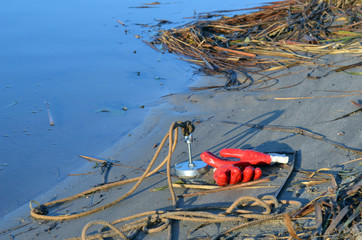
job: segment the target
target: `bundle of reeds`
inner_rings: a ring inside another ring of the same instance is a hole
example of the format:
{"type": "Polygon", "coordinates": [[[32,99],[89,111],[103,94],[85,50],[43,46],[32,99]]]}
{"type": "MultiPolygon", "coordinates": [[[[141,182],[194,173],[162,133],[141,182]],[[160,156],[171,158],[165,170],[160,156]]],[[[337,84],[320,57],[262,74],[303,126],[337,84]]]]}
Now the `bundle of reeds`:
{"type": "Polygon", "coordinates": [[[160,44],[169,51],[185,56],[187,60],[199,65],[206,69],[218,72],[236,71],[243,72],[247,71],[274,70],[285,68],[299,64],[307,64],[313,62],[320,56],[326,54],[353,53],[362,53],[362,49],[360,40],[362,36],[361,29],[362,16],[361,3],[355,0],[286,0],[268,4],[270,5],[249,9],[258,11],[247,14],[230,17],[222,17],[217,20],[210,21],[202,20],[180,28],[163,31],[153,43],[160,44]]]}

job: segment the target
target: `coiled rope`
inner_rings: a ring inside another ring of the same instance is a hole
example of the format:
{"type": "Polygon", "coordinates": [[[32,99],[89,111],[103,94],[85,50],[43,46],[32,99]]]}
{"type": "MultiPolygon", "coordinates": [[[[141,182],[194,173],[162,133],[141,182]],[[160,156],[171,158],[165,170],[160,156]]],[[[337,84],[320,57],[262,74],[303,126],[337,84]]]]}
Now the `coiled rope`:
{"type": "Polygon", "coordinates": [[[147,233],[154,233],[159,232],[165,229],[169,226],[171,220],[175,220],[193,222],[211,223],[232,222],[241,224],[236,227],[215,235],[219,236],[235,229],[256,224],[261,224],[268,220],[280,219],[283,214],[277,214],[278,210],[275,204],[281,204],[296,205],[297,208],[288,212],[289,213],[300,211],[301,203],[297,201],[284,200],[278,201],[274,196],[268,195],[261,198],[258,198],[247,196],[240,197],[229,206],[216,206],[196,207],[163,211],[150,211],[123,218],[114,221],[103,225],[104,226],[112,226],[112,228],[106,232],[98,233],[86,236],[87,230],[92,226],[98,224],[103,224],[99,220],[93,221],[84,226],[81,237],[71,238],[67,240],[90,240],[118,236],[124,239],[131,239],[135,231],[141,229],[147,233]],[[267,209],[260,214],[250,214],[250,211],[244,210],[240,210],[232,211],[240,202],[249,203],[250,206],[259,206],[267,209]],[[117,228],[115,225],[124,222],[128,221],[138,219],[130,223],[125,224],[117,228]],[[207,210],[213,210],[224,211],[218,214],[204,211],[207,210]],[[271,205],[274,205],[274,213],[270,214],[272,209],[271,205]],[[131,232],[128,236],[124,235],[127,231],[131,232]],[[248,219],[257,219],[249,222],[248,219]],[[114,228],[118,230],[116,232],[114,228]],[[227,215],[232,214],[232,216],[227,215]]]}
{"type": "Polygon", "coordinates": [[[30,201],[31,216],[37,219],[59,221],[79,218],[103,210],[116,204],[128,197],[133,193],[146,178],[156,173],[167,163],[167,180],[171,195],[173,205],[173,209],[166,211],[150,211],[119,219],[110,223],[102,220],[91,221],[83,227],[80,238],[70,238],[73,240],[81,240],[101,239],[118,235],[123,239],[130,239],[141,229],[147,233],[154,233],[162,231],[168,228],[170,237],[172,222],[174,220],[209,223],[226,222],[238,222],[240,228],[254,222],[257,223],[264,220],[279,218],[279,214],[271,214],[271,203],[277,211],[279,207],[279,203],[286,204],[302,205],[296,201],[283,201],[279,202],[274,196],[265,196],[261,199],[249,196],[242,196],[229,206],[218,206],[196,207],[185,209],[177,209],[177,198],[175,194],[171,179],[171,158],[177,144],[178,134],[178,127],[181,127],[185,136],[189,134],[195,129],[190,121],[185,122],[173,122],[170,127],[168,132],[162,140],[149,165],[142,175],[139,177],[119,181],[96,187],[80,193],[73,196],[49,202],[41,205],[34,201],[30,201]],[[119,198],[109,203],[97,208],[78,213],[67,215],[48,216],[48,209],[57,204],[69,202],[95,192],[105,190],[135,181],[137,183],[125,194],[119,198]],[[266,209],[260,214],[256,214],[251,211],[236,209],[240,203],[250,202],[250,206],[259,206],[266,209]],[[168,139],[169,144],[168,149],[168,154],[162,162],[155,169],[151,171],[151,169],[168,139]],[[94,225],[101,225],[103,230],[106,225],[110,230],[93,234],[89,236],[86,235],[87,230],[94,225]],[[223,210],[224,212],[217,214],[199,210],[223,210]],[[135,220],[118,228],[115,225],[122,222],[130,221],[135,220]],[[33,208],[31,203],[35,203],[39,206],[33,208]],[[248,222],[250,218],[261,219],[248,222]]]}

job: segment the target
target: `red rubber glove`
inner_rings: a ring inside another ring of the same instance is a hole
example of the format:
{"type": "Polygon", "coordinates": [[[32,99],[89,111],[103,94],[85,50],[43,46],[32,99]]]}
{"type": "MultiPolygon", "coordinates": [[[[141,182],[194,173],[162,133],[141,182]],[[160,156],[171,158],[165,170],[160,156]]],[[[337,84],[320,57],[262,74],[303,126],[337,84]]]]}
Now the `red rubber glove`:
{"type": "Polygon", "coordinates": [[[214,178],[217,184],[221,186],[225,186],[229,184],[235,184],[241,182],[239,181],[246,182],[258,179],[261,177],[262,172],[260,168],[255,168],[251,166],[249,162],[237,161],[239,162],[223,160],[219,158],[213,154],[209,152],[203,152],[200,157],[203,161],[209,165],[214,167],[217,169],[214,173],[214,178]]]}
{"type": "Polygon", "coordinates": [[[216,170],[214,173],[214,178],[216,182],[217,185],[221,186],[225,186],[229,184],[235,184],[241,181],[242,177],[242,173],[240,168],[235,166],[231,164],[227,164],[229,165],[224,165],[218,168],[216,168],[216,170]]]}

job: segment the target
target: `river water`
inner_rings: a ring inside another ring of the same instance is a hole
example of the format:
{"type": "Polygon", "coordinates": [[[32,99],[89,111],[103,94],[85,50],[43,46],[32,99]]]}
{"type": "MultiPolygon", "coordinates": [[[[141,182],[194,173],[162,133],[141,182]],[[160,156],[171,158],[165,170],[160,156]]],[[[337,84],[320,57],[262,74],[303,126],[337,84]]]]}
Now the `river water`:
{"type": "Polygon", "coordinates": [[[146,4],[152,2],[133,0],[81,0],[77,1],[63,0],[39,0],[35,1],[15,0],[4,0],[0,4],[0,149],[0,218],[62,181],[69,173],[75,173],[85,162],[77,155],[96,156],[114,144],[140,124],[151,107],[156,105],[161,96],[178,92],[187,91],[187,86],[198,80],[192,66],[171,54],[161,54],[147,46],[141,39],[151,40],[158,28],[150,27],[164,20],[171,21],[160,28],[168,29],[196,20],[191,18],[198,13],[258,6],[265,1],[257,0],[229,0],[225,1],[209,0],[201,0],[157,1],[161,4],[146,4]],[[55,126],[51,126],[49,116],[53,119],[55,126]]]}

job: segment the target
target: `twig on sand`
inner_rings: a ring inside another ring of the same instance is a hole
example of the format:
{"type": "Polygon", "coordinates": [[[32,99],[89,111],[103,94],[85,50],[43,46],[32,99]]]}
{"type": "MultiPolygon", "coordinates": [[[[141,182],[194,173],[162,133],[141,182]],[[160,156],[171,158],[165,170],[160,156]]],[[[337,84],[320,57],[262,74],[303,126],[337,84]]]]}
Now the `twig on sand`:
{"type": "Polygon", "coordinates": [[[349,113],[334,119],[329,121],[330,122],[335,121],[346,118],[350,116],[354,115],[360,112],[362,112],[362,107],[358,109],[349,113]]]}
{"type": "Polygon", "coordinates": [[[346,66],[341,67],[334,70],[335,72],[339,72],[350,69],[351,68],[360,67],[362,66],[362,62],[360,62],[346,66]]]}
{"type": "MultiPolygon", "coordinates": [[[[260,183],[269,182],[270,180],[270,178],[262,178],[264,179],[255,180],[250,182],[242,183],[237,184],[225,187],[214,189],[198,192],[189,194],[185,194],[177,196],[178,197],[183,198],[196,196],[200,195],[204,195],[212,193],[215,193],[223,191],[235,189],[240,188],[247,186],[250,186],[255,185],[260,183]]],[[[267,185],[266,187],[268,187],[267,185]]]]}
{"type": "Polygon", "coordinates": [[[362,108],[362,104],[359,103],[354,101],[351,101],[353,104],[361,108],[362,108]]]}
{"type": "Polygon", "coordinates": [[[329,139],[328,139],[322,135],[317,133],[314,133],[308,130],[296,127],[284,126],[267,125],[257,124],[246,124],[235,122],[226,121],[222,121],[223,123],[241,125],[249,127],[263,130],[278,131],[295,133],[296,134],[306,136],[318,140],[325,142],[334,146],[354,153],[360,155],[362,155],[362,151],[358,149],[351,148],[341,143],[336,142],[329,139]]]}
{"type": "Polygon", "coordinates": [[[362,159],[362,158],[356,158],[358,159],[354,159],[341,164],[339,165],[344,165],[358,161],[361,161],[362,159]]]}
{"type": "Polygon", "coordinates": [[[341,97],[345,97],[361,95],[361,93],[357,93],[359,94],[352,94],[338,95],[322,96],[318,96],[302,97],[293,97],[277,98],[273,98],[276,100],[297,100],[306,99],[323,98],[331,98],[336,97],[334,98],[341,97]]]}
{"type": "MultiPolygon", "coordinates": [[[[173,182],[172,186],[178,188],[199,189],[206,190],[210,190],[223,188],[223,187],[216,185],[210,185],[192,184],[174,183],[173,182]]],[[[275,188],[280,186],[245,186],[244,188],[252,189],[265,188],[275,188]]],[[[163,190],[169,187],[167,185],[159,188],[157,188],[152,189],[149,191],[156,191],[163,190]]]]}
{"type": "Polygon", "coordinates": [[[85,173],[73,174],[66,174],[69,176],[80,176],[92,174],[96,173],[97,172],[89,172],[85,173]]]}
{"type": "Polygon", "coordinates": [[[111,163],[115,166],[120,166],[124,167],[131,168],[144,171],[144,169],[139,168],[125,165],[111,162],[106,160],[103,160],[91,157],[80,155],[78,156],[85,159],[88,161],[92,162],[107,163],[111,163]]]}
{"type": "MultiPolygon", "coordinates": [[[[136,167],[134,167],[122,164],[112,162],[105,160],[103,160],[91,157],[80,155],[78,156],[85,159],[88,161],[92,162],[107,163],[112,163],[112,165],[117,166],[125,167],[127,168],[131,168],[142,171],[146,171],[144,169],[136,167]]],[[[157,172],[160,174],[165,174],[163,175],[167,174],[162,172],[157,172]]]]}

